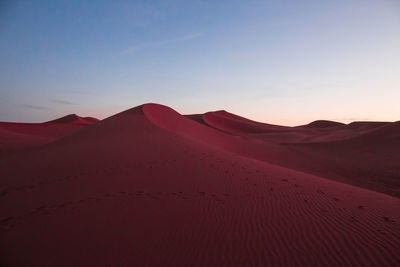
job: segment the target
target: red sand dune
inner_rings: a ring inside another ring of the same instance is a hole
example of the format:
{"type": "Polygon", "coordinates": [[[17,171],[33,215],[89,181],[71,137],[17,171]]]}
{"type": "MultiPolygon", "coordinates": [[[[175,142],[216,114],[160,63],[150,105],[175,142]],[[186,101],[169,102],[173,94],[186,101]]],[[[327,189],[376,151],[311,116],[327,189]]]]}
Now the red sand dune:
{"type": "Polygon", "coordinates": [[[61,118],[47,122],[48,123],[63,123],[76,124],[89,125],[98,121],[99,121],[98,119],[91,117],[81,117],[75,114],[70,114],[61,118]]]}
{"type": "Polygon", "coordinates": [[[248,139],[245,146],[250,150],[251,157],[289,168],[294,169],[335,180],[400,197],[400,122],[355,122],[348,125],[329,121],[315,121],[305,126],[293,127],[278,126],[254,122],[226,112],[227,111],[207,112],[202,117],[205,122],[212,127],[226,133],[248,139]],[[263,143],[255,143],[255,139],[263,143]]]}
{"type": "Polygon", "coordinates": [[[0,122],[0,158],[9,154],[31,147],[48,143],[78,130],[85,126],[92,124],[98,121],[98,119],[87,117],[83,118],[73,114],[51,121],[42,123],[18,123],[0,122]]]}
{"type": "MultiPolygon", "coordinates": [[[[175,266],[319,266],[323,265],[396,266],[400,265],[400,199],[386,194],[332,180],[328,173],[335,167],[335,158],[329,158],[327,149],[337,148],[339,154],[349,147],[361,155],[367,143],[373,153],[368,156],[380,158],[389,153],[394,161],[400,150],[398,146],[398,123],[392,123],[360,133],[349,129],[346,124],[327,128],[287,127],[257,123],[226,112],[207,113],[203,115],[184,116],[163,105],[147,104],[123,112],[59,138],[54,141],[0,158],[1,187],[0,192],[0,260],[5,265],[30,265],[43,266],[74,265],[175,266]],[[279,142],[279,133],[294,142],[279,142]],[[329,163],[321,169],[315,169],[324,159],[329,163]],[[342,132],[335,135],[330,129],[342,132]],[[310,158],[317,161],[313,164],[308,162],[310,158]],[[307,168],[299,171],[305,163],[307,168]]],[[[376,178],[375,185],[387,183],[376,178]]],[[[351,159],[344,157],[343,162],[351,159]]]]}
{"type": "Polygon", "coordinates": [[[314,121],[306,125],[300,126],[298,127],[316,128],[325,128],[336,127],[345,125],[345,124],[333,121],[323,120],[316,120],[318,121],[314,121]]]}

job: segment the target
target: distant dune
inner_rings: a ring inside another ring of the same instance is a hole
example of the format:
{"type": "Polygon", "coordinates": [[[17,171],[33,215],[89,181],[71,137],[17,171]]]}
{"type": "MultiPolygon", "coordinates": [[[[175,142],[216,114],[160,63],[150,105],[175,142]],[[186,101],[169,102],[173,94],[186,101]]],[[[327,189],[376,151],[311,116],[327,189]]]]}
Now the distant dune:
{"type": "Polygon", "coordinates": [[[6,266],[95,266],[331,266],[398,266],[400,262],[400,122],[343,124],[329,121],[317,121],[304,126],[290,127],[260,123],[223,111],[183,116],[169,107],[157,104],[146,104],[122,112],[101,121],[71,115],[43,124],[0,123],[0,250],[0,261],[6,266]]]}
{"type": "Polygon", "coordinates": [[[46,122],[49,123],[62,123],[77,124],[88,125],[96,122],[99,121],[97,118],[87,117],[81,117],[75,114],[69,114],[71,115],[67,115],[61,118],[46,122]]]}
{"type": "Polygon", "coordinates": [[[70,114],[61,118],[47,122],[41,123],[16,123],[0,122],[0,157],[31,147],[45,144],[72,133],[86,126],[94,123],[98,121],[98,119],[89,117],[82,118],[74,114],[70,114]]]}
{"type": "Polygon", "coordinates": [[[306,125],[299,127],[317,128],[325,128],[341,126],[346,125],[343,123],[333,121],[323,120],[316,120],[318,121],[314,121],[306,125]]]}

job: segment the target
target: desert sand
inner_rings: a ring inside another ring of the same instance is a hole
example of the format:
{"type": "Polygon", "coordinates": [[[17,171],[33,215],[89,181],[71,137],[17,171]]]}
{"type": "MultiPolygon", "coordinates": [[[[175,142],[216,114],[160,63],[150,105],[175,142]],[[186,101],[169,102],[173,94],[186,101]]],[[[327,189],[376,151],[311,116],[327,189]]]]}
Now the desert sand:
{"type": "Polygon", "coordinates": [[[146,104],[125,111],[100,121],[71,115],[49,122],[36,124],[16,123],[0,123],[0,262],[6,266],[99,266],[390,266],[400,266],[400,122],[356,122],[348,124],[321,120],[297,127],[287,127],[256,122],[224,111],[209,112],[204,114],[182,115],[170,108],[159,104],[146,104]]]}

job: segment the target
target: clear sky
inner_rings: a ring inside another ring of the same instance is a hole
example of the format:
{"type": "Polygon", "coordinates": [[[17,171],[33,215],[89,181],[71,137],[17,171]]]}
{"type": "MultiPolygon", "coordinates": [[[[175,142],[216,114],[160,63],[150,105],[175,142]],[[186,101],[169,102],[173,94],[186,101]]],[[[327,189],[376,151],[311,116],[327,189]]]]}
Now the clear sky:
{"type": "Polygon", "coordinates": [[[148,102],[165,104],[184,114],[223,109],[255,120],[277,124],[298,125],[318,119],[327,119],[345,122],[356,120],[400,120],[400,0],[346,0],[324,1],[319,0],[219,1],[117,1],[55,1],[37,1],[1,0],[0,5],[0,121],[41,122],[70,113],[103,118],[132,107],[148,102]]]}

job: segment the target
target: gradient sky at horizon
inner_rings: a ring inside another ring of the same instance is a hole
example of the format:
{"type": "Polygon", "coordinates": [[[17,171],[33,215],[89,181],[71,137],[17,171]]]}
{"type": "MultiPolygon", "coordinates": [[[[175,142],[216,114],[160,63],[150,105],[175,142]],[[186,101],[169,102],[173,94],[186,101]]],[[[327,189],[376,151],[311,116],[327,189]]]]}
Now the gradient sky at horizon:
{"type": "Polygon", "coordinates": [[[223,109],[255,120],[282,125],[299,125],[318,119],[325,119],[346,122],[361,120],[400,121],[400,0],[279,1],[51,1],[0,1],[0,121],[39,122],[56,118],[70,113],[103,118],[135,106],[148,102],[165,104],[184,114],[223,109]]]}

